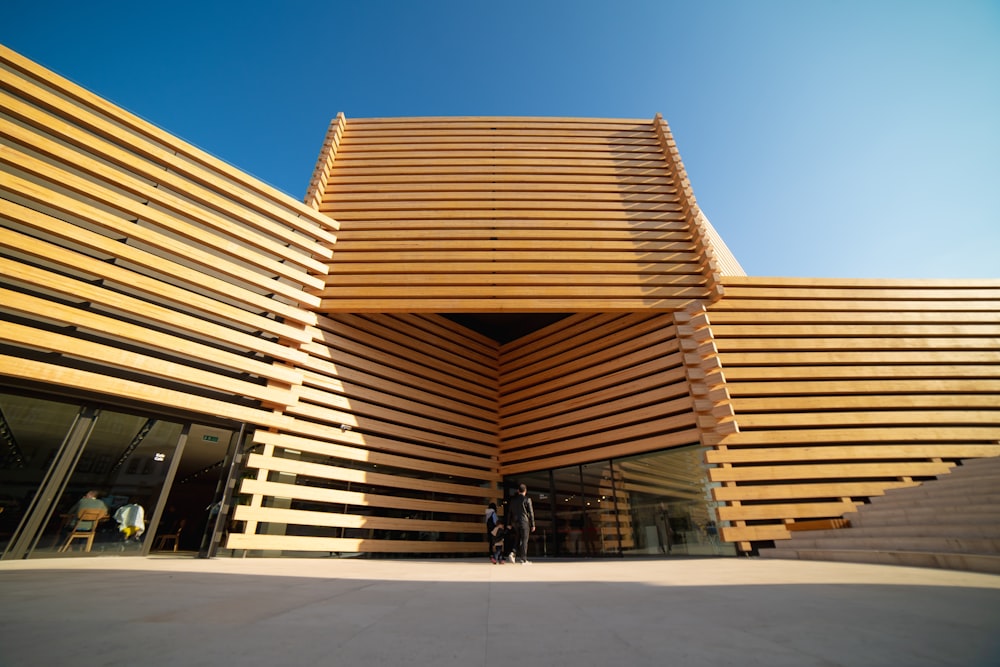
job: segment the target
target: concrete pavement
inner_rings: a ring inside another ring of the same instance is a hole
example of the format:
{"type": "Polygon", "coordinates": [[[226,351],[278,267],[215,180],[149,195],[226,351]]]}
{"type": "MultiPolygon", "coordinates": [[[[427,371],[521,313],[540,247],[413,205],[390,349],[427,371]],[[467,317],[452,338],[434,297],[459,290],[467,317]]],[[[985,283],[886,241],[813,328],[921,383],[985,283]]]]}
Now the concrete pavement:
{"type": "Polygon", "coordinates": [[[94,557],[67,559],[0,562],[0,667],[119,665],[357,665],[502,666],[717,665],[809,667],[1000,666],[1000,576],[892,566],[751,559],[603,560],[495,566],[483,561],[429,561],[325,559],[219,559],[94,557]]]}

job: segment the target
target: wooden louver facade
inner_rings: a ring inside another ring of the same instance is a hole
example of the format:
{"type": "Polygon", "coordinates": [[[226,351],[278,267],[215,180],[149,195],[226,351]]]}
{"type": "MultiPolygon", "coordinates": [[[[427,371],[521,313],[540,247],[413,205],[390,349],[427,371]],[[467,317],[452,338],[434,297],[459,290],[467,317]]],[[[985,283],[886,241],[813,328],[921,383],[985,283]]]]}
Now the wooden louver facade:
{"type": "Polygon", "coordinates": [[[743,547],[787,537],[792,524],[838,517],[871,496],[945,472],[961,458],[1000,455],[1000,281],[914,281],[748,278],[699,208],[666,121],[658,116],[648,120],[541,118],[334,119],[327,134],[304,204],[294,200],[6,49],[0,50],[0,378],[6,386],[101,395],[104,399],[214,416],[254,429],[226,547],[264,553],[330,552],[458,555],[483,551],[482,508],[499,495],[502,477],[695,445],[701,448],[723,539],[743,547]],[[562,314],[562,318],[503,344],[446,316],[456,314],[562,314]]]}

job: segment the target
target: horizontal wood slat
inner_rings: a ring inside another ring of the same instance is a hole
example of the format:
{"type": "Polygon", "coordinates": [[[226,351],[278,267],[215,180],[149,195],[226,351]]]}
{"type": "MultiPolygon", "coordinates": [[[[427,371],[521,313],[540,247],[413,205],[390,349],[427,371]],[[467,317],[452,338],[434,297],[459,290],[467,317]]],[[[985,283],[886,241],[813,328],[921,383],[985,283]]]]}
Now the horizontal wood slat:
{"type": "Polygon", "coordinates": [[[0,63],[10,69],[0,69],[1,86],[40,108],[56,113],[94,136],[114,141],[145,159],[160,164],[183,177],[197,189],[203,187],[223,193],[230,206],[238,204],[303,232],[302,244],[313,254],[323,255],[321,249],[309,244],[317,240],[333,242],[335,238],[328,230],[336,225],[315,214],[308,206],[290,199],[286,195],[141,119],[4,47],[0,46],[0,63]]]}
{"type": "Polygon", "coordinates": [[[748,278],[700,210],[669,128],[660,116],[650,119],[499,118],[337,119],[330,127],[305,203],[298,202],[0,46],[0,341],[0,375],[5,385],[100,397],[101,401],[246,423],[255,429],[228,546],[257,551],[472,554],[483,551],[481,515],[503,476],[615,460],[615,520],[631,526],[630,496],[667,491],[693,502],[709,491],[719,504],[720,536],[744,544],[785,538],[796,522],[831,519],[873,496],[944,473],[962,458],[1000,454],[1000,282],[748,278]],[[553,313],[563,318],[502,345],[439,313],[553,313]],[[684,447],[691,460],[650,469],[628,457],[684,447]]]}
{"type": "MultiPolygon", "coordinates": [[[[243,481],[242,492],[251,496],[242,530],[230,536],[230,543],[250,549],[314,550],[344,537],[302,537],[314,530],[432,531],[450,534],[470,533],[476,536],[476,551],[482,551],[480,518],[484,504],[498,496],[497,426],[496,421],[497,345],[488,339],[467,335],[461,328],[437,315],[340,315],[321,319],[312,332],[315,342],[302,348],[313,355],[301,365],[305,375],[298,402],[286,411],[298,417],[288,428],[254,436],[265,452],[251,455],[247,464],[259,477],[243,481]],[[289,503],[282,516],[289,525],[287,540],[257,534],[259,523],[268,523],[267,505],[289,503]],[[391,512],[434,513],[434,519],[422,518],[407,523],[386,514],[391,512]],[[317,520],[317,511],[302,511],[317,502],[339,518],[317,520]],[[294,484],[267,481],[272,471],[296,479],[294,484]],[[427,499],[433,497],[461,499],[465,502],[427,499]],[[353,491],[355,485],[377,491],[353,491]],[[284,448],[285,454],[275,455],[274,448],[284,448]],[[321,488],[329,483],[346,488],[321,488]],[[373,507],[377,515],[368,520],[373,507]]],[[[364,542],[363,551],[381,551],[466,553],[467,541],[457,550],[440,546],[450,542],[383,538],[364,542]]]]}
{"type": "MultiPolygon", "coordinates": [[[[0,200],[0,218],[32,230],[129,262],[148,271],[169,276],[173,279],[245,304],[258,310],[269,311],[293,321],[315,324],[316,316],[300,308],[280,302],[268,295],[213,276],[193,272],[189,266],[144,250],[135,248],[116,239],[81,228],[6,200],[0,200]]],[[[253,287],[267,287],[305,303],[318,303],[318,299],[286,284],[278,283],[273,276],[256,275],[246,267],[240,267],[215,256],[187,248],[184,257],[188,260],[196,258],[205,260],[203,265],[230,277],[240,276],[253,287]]],[[[41,244],[24,236],[17,240],[9,239],[5,242],[24,250],[41,244]]],[[[51,203],[54,197],[50,196],[45,203],[51,203]]],[[[76,212],[82,212],[82,206],[76,212]]]]}
{"type": "MultiPolygon", "coordinates": [[[[89,301],[109,311],[127,313],[167,328],[190,332],[197,338],[207,338],[239,348],[256,351],[262,354],[287,361],[296,361],[305,359],[304,353],[295,348],[189,315],[80,280],[66,277],[24,264],[0,259],[0,272],[8,279],[69,298],[89,301]]],[[[290,328],[286,331],[297,338],[303,336],[290,328]]]]}
{"type": "Polygon", "coordinates": [[[711,329],[740,431],[713,439],[717,448],[706,453],[710,478],[724,485],[713,490],[714,498],[731,504],[719,513],[733,523],[722,531],[726,539],[753,541],[788,538],[786,523],[800,519],[839,518],[842,503],[857,504],[886,490],[943,474],[959,459],[1000,455],[1000,281],[924,281],[795,279],[725,277],[725,297],[710,307],[711,329]]]}
{"type": "Polygon", "coordinates": [[[345,468],[327,464],[320,464],[258,454],[251,454],[247,460],[248,467],[292,474],[297,476],[375,485],[397,489],[408,489],[426,491],[430,493],[450,494],[488,499],[495,496],[495,491],[485,488],[441,482],[424,479],[345,468]]]}
{"type": "Polygon", "coordinates": [[[111,398],[137,401],[174,410],[185,410],[195,414],[208,414],[238,422],[254,423],[265,427],[290,428],[293,420],[272,410],[249,407],[225,401],[136,381],[8,355],[0,355],[0,376],[10,379],[30,381],[72,390],[83,387],[111,398]]]}
{"type": "Polygon", "coordinates": [[[319,552],[351,554],[356,553],[396,553],[419,554],[433,553],[444,554],[462,553],[467,554],[485,552],[485,533],[481,542],[460,542],[370,539],[348,539],[299,536],[229,534],[225,547],[230,549],[270,551],[281,550],[292,552],[319,552]]]}
{"type": "Polygon", "coordinates": [[[705,279],[679,284],[668,279],[674,276],[705,276],[705,258],[693,238],[667,157],[650,121],[518,119],[396,119],[391,122],[338,118],[337,151],[321,161],[323,189],[318,208],[338,219],[342,228],[319,309],[325,312],[577,312],[674,309],[708,294],[705,279]],[[602,275],[630,276],[629,281],[608,285],[602,275]],[[543,275],[556,272],[566,276],[561,282],[546,281],[543,275]],[[402,272],[413,279],[404,285],[390,279],[402,272]],[[501,274],[516,281],[491,283],[488,277],[501,274]]]}
{"type": "Polygon", "coordinates": [[[548,326],[501,350],[500,365],[500,460],[505,470],[523,470],[527,462],[538,468],[600,460],[613,452],[616,457],[691,443],[692,404],[678,354],[675,328],[670,316],[596,316],[578,317],[548,326]],[[545,342],[535,348],[534,340],[545,342]]]}
{"type": "Polygon", "coordinates": [[[280,365],[264,363],[242,355],[185,339],[181,337],[164,333],[54,301],[47,300],[0,288],[0,302],[3,310],[14,311],[25,317],[44,312],[45,318],[66,327],[73,326],[85,330],[98,332],[116,340],[127,340],[133,345],[143,343],[162,352],[175,354],[184,358],[194,358],[212,365],[268,378],[290,385],[301,384],[303,376],[301,371],[280,365]]]}
{"type": "MultiPolygon", "coordinates": [[[[266,226],[267,221],[252,217],[253,226],[240,217],[240,208],[226,204],[220,195],[213,198],[218,206],[208,210],[187,198],[191,187],[181,179],[163,172],[162,167],[150,165],[143,171],[142,163],[126,152],[107,144],[101,147],[112,153],[118,165],[110,165],[59,143],[0,118],[0,136],[14,139],[21,145],[48,158],[50,162],[29,157],[7,148],[0,156],[6,161],[28,172],[91,198],[100,193],[97,184],[102,183],[129,194],[145,204],[164,207],[172,215],[180,215],[204,225],[201,234],[213,229],[227,234],[249,245],[319,273],[324,272],[324,264],[308,254],[288,245],[303,242],[302,236],[277,225],[266,226]],[[56,168],[57,164],[68,164],[83,176],[75,176],[56,168]],[[140,170],[140,175],[133,175],[132,170],[140,170]],[[177,188],[172,194],[168,187],[177,188]]],[[[56,119],[47,117],[42,127],[50,133],[56,119]]],[[[291,275],[300,282],[308,280],[309,276],[301,270],[291,275]]],[[[326,257],[330,253],[315,244],[308,248],[326,257]]],[[[7,110],[18,103],[0,95],[0,103],[9,103],[7,110]]],[[[97,138],[82,136],[90,140],[88,148],[93,151],[97,138]]],[[[132,209],[145,215],[148,211],[141,209],[132,209]]],[[[200,239],[199,234],[192,237],[196,241],[200,239]]]]}
{"type": "Polygon", "coordinates": [[[458,524],[453,522],[422,520],[409,518],[397,519],[386,517],[363,516],[325,512],[296,510],[268,507],[253,508],[249,506],[236,506],[234,510],[233,518],[238,521],[251,521],[293,524],[304,526],[315,526],[377,530],[418,531],[436,531],[459,530],[469,533],[483,533],[481,521],[458,524]]]}
{"type": "Polygon", "coordinates": [[[322,288],[336,223],[303,205],[16,54],[0,46],[0,295],[0,337],[4,342],[0,378],[10,390],[50,388],[59,395],[140,409],[226,420],[266,428],[302,429],[283,409],[295,403],[303,372],[294,366],[309,358],[298,346],[309,342],[320,298],[305,290],[322,288]]]}
{"type": "MultiPolygon", "coordinates": [[[[268,318],[253,314],[219,300],[204,296],[193,290],[176,287],[170,283],[129,270],[122,267],[5,229],[0,229],[0,244],[8,248],[15,248],[27,254],[80,271],[86,271],[101,279],[126,285],[137,293],[171,305],[176,308],[185,307],[200,316],[212,316],[243,326],[255,326],[265,331],[291,339],[304,339],[303,329],[268,318]]],[[[10,270],[9,276],[23,276],[31,272],[31,267],[21,266],[10,270]]]]}
{"type": "Polygon", "coordinates": [[[460,477],[490,482],[500,482],[500,477],[495,466],[493,470],[462,466],[419,458],[381,452],[378,442],[372,447],[365,447],[371,439],[352,431],[342,432],[338,429],[326,432],[327,438],[334,438],[338,441],[259,430],[253,435],[254,443],[273,445],[302,452],[308,452],[346,461],[365,462],[376,466],[381,465],[421,472],[431,476],[460,477]]]}

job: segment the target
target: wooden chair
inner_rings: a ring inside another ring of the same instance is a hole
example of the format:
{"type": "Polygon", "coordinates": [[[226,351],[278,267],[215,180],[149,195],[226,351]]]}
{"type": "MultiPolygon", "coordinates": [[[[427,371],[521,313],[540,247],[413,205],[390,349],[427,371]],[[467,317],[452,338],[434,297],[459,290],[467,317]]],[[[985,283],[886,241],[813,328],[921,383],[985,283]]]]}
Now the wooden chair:
{"type": "Polygon", "coordinates": [[[74,523],[74,527],[59,551],[63,552],[67,551],[74,539],[86,539],[85,551],[90,553],[99,523],[102,519],[107,518],[107,512],[99,509],[82,509],[78,513],[74,523]],[[89,528],[81,528],[80,526],[89,524],[89,528]]]}
{"type": "Polygon", "coordinates": [[[173,541],[173,551],[177,553],[179,546],[179,538],[186,523],[186,519],[181,519],[176,523],[172,532],[157,535],[156,541],[153,548],[156,550],[161,550],[165,549],[167,542],[173,541]]]}

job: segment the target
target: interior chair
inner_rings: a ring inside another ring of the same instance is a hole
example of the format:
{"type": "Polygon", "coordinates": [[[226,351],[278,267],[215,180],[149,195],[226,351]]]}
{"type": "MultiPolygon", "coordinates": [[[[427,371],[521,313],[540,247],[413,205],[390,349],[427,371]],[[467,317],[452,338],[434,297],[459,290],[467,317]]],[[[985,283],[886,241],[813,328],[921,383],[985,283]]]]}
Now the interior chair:
{"type": "Polygon", "coordinates": [[[93,543],[100,520],[106,517],[107,513],[99,509],[82,509],[78,513],[74,523],[74,527],[58,552],[64,552],[68,550],[72,542],[77,539],[86,539],[85,551],[90,553],[93,543]],[[80,526],[88,526],[86,529],[80,526]]]}
{"type": "Polygon", "coordinates": [[[186,519],[180,519],[175,525],[172,531],[157,535],[153,549],[158,550],[164,550],[168,542],[172,542],[173,551],[177,553],[179,546],[179,538],[186,523],[186,519]]]}

